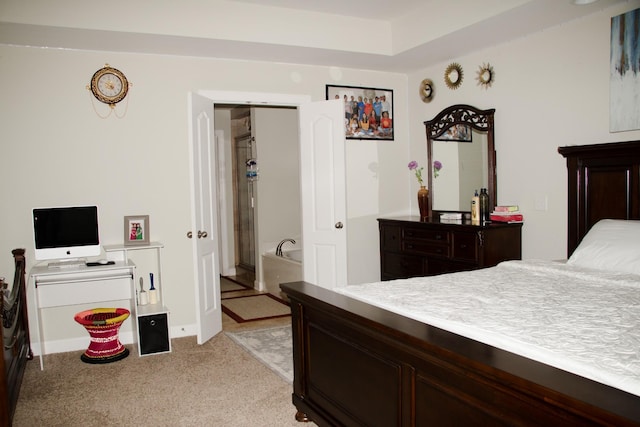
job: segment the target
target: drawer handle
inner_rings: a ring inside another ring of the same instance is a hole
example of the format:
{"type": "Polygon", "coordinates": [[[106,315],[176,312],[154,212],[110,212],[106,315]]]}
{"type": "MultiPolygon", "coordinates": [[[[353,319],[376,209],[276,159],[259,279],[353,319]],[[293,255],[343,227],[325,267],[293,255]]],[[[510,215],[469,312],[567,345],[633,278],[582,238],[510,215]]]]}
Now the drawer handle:
{"type": "Polygon", "coordinates": [[[407,249],[414,249],[414,246],[411,244],[407,244],[407,249]]]}
{"type": "Polygon", "coordinates": [[[465,244],[461,244],[459,247],[462,249],[466,249],[467,247],[467,245],[465,244]]]}
{"type": "Polygon", "coordinates": [[[443,236],[439,234],[435,236],[435,239],[438,240],[442,240],[443,238],[443,236]]]}

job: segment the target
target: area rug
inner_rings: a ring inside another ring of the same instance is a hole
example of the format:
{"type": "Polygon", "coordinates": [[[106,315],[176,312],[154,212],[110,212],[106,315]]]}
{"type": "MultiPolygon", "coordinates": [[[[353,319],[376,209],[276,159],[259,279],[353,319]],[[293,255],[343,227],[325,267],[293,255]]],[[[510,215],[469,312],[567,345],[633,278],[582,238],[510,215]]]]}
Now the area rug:
{"type": "Polygon", "coordinates": [[[236,332],[225,332],[226,335],[246,350],[253,356],[271,369],[283,378],[289,383],[293,383],[293,363],[292,340],[291,326],[287,326],[236,332]]]}
{"type": "Polygon", "coordinates": [[[250,289],[245,286],[225,277],[221,277],[220,280],[220,287],[221,293],[230,292],[240,291],[250,289]]]}
{"type": "Polygon", "coordinates": [[[291,316],[290,308],[286,302],[270,294],[253,295],[234,297],[222,299],[222,311],[238,323],[284,317],[291,316]]]}

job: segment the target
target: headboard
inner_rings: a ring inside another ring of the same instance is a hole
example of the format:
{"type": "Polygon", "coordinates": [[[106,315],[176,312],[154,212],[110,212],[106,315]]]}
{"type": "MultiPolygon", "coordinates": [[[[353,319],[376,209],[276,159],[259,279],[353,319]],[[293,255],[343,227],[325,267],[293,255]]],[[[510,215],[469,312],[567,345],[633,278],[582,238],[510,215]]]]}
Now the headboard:
{"type": "Polygon", "coordinates": [[[640,219],[640,141],[629,141],[625,142],[559,147],[558,152],[566,158],[568,171],[568,229],[567,256],[571,255],[589,229],[599,220],[604,218],[621,219],[640,219]]]}

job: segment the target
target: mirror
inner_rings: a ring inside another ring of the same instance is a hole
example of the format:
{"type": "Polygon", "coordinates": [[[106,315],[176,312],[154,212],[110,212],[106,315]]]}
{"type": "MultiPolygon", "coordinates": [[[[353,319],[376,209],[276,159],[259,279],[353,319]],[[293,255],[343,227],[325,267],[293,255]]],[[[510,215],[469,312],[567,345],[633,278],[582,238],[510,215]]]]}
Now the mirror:
{"type": "Polygon", "coordinates": [[[495,207],[497,179],[495,170],[494,117],[495,109],[481,110],[471,106],[459,104],[449,107],[440,112],[433,120],[425,121],[427,140],[427,158],[428,186],[430,198],[430,218],[434,211],[459,212],[469,212],[471,199],[476,189],[487,188],[490,210],[495,207]]]}

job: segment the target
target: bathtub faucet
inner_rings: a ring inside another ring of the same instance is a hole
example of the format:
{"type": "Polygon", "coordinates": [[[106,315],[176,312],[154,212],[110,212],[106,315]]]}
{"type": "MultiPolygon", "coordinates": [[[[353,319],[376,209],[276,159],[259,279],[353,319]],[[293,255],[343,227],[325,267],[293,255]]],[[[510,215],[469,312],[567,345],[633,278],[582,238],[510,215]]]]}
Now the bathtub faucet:
{"type": "Polygon", "coordinates": [[[282,247],[285,242],[291,242],[292,244],[296,244],[296,241],[293,239],[283,239],[277,246],[276,252],[276,256],[283,256],[282,247]]]}

